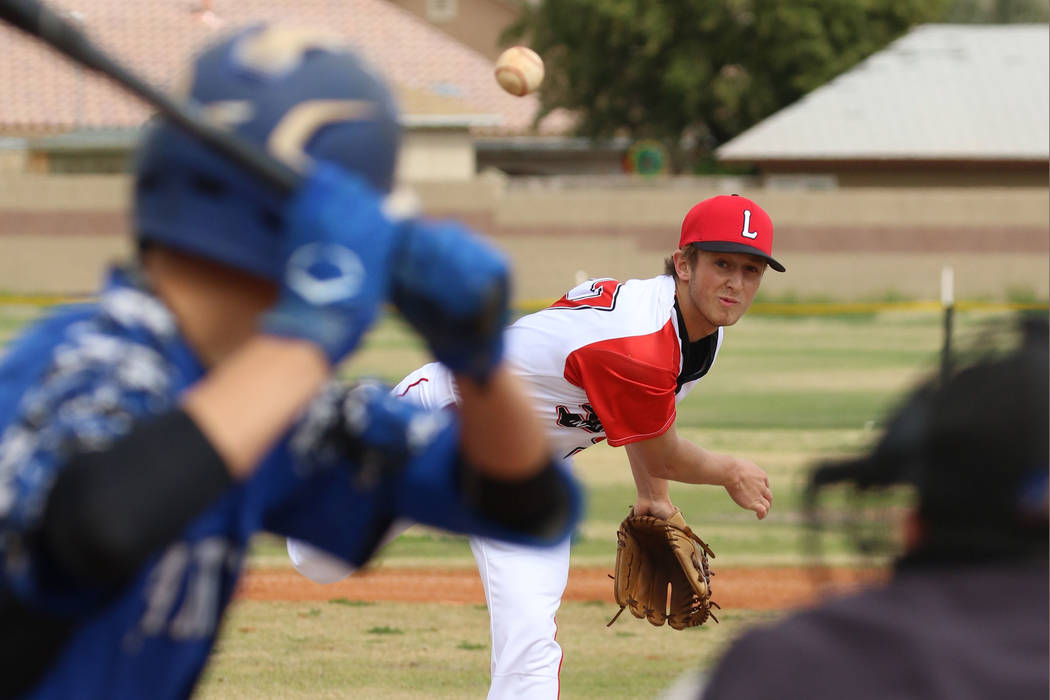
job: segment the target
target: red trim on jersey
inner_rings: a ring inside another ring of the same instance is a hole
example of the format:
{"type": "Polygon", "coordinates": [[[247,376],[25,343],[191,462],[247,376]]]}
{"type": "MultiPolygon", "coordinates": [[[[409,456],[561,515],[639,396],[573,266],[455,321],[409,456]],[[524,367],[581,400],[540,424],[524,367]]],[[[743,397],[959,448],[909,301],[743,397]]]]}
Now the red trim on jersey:
{"type": "Polygon", "coordinates": [[[423,377],[414,382],[406,387],[402,392],[398,394],[398,397],[402,397],[406,395],[411,389],[423,382],[428,382],[430,378],[423,377]]]}
{"type": "MultiPolygon", "coordinates": [[[[557,682],[557,687],[556,700],[560,700],[560,674],[564,658],[564,651],[562,648],[556,676],[557,682]]],[[[554,639],[557,640],[558,626],[556,617],[554,618],[555,630],[554,639]]]]}
{"type": "Polygon", "coordinates": [[[615,338],[586,345],[570,353],[565,363],[564,376],[566,380],[585,391],[589,401],[602,424],[610,445],[618,446],[658,436],[673,424],[675,417],[675,390],[681,359],[680,339],[670,318],[659,331],[645,335],[615,338]]]}
{"type": "Polygon", "coordinates": [[[635,434],[614,439],[610,438],[608,443],[612,446],[620,446],[656,437],[667,431],[675,421],[676,416],[674,408],[672,406],[672,413],[664,424],[654,431],[647,433],[635,434]]]}

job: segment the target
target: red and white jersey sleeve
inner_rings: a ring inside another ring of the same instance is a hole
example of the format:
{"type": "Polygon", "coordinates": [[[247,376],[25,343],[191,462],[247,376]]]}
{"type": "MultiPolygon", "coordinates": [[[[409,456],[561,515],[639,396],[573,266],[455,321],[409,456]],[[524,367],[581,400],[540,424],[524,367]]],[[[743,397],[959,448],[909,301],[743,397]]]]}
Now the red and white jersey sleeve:
{"type": "Polygon", "coordinates": [[[676,418],[676,404],[696,382],[678,388],[678,378],[682,368],[682,347],[674,304],[675,284],[670,276],[620,282],[610,279],[589,280],[573,289],[547,309],[521,318],[506,331],[507,362],[527,383],[533,404],[545,421],[556,448],[565,456],[607,438],[614,447],[657,436],[669,428],[676,418]]]}

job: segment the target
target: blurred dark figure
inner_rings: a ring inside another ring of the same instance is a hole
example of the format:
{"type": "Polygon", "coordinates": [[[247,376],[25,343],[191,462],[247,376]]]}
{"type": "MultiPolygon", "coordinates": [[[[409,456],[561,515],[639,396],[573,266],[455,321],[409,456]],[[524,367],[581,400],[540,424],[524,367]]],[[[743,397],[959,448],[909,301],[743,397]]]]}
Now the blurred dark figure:
{"type": "Polygon", "coordinates": [[[831,601],[740,637],[713,671],[701,696],[706,700],[777,698],[831,699],[1021,699],[1050,697],[1050,635],[1048,603],[1048,326],[1044,319],[1024,321],[1019,348],[968,364],[945,381],[922,387],[906,401],[871,454],[857,460],[819,467],[810,478],[811,494],[830,484],[846,484],[862,490],[898,484],[914,485],[918,504],[905,523],[905,554],[898,559],[887,585],[831,601]]]}

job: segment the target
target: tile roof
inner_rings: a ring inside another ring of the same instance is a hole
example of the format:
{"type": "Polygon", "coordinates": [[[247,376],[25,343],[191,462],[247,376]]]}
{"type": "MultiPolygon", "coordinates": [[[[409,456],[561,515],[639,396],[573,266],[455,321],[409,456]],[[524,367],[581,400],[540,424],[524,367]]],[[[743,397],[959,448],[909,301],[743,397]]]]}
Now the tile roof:
{"type": "MultiPolygon", "coordinates": [[[[408,124],[431,122],[457,115],[489,134],[529,133],[539,102],[535,95],[518,98],[504,93],[494,80],[490,61],[406,11],[383,0],[213,0],[202,5],[199,0],[53,0],[52,6],[80,20],[93,40],[128,66],[162,87],[169,87],[185,62],[201,46],[234,29],[264,20],[299,27],[322,27],[345,35],[355,48],[394,85],[408,124]]],[[[0,27],[0,133],[64,131],[73,128],[111,128],[139,125],[151,111],[101,77],[91,74],[5,24],[0,27]]],[[[571,122],[565,113],[551,114],[541,124],[539,134],[564,133],[571,122]]]]}
{"type": "Polygon", "coordinates": [[[1050,88],[1050,24],[1026,25],[922,25],[838,77],[718,148],[715,155],[726,161],[873,159],[981,160],[1047,161],[1050,156],[1050,88]]]}

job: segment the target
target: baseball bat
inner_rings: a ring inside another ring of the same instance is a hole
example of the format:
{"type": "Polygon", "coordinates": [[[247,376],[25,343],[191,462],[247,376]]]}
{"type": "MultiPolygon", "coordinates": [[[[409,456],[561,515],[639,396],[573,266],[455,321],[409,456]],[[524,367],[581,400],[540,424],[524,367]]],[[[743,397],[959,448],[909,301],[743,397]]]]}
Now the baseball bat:
{"type": "Polygon", "coordinates": [[[194,101],[179,102],[156,88],[95,45],[85,33],[64,17],[37,0],[0,0],[0,19],[41,40],[77,63],[105,76],[140,98],[188,133],[257,176],[281,194],[288,194],[299,186],[302,178],[297,172],[259,148],[229,131],[214,126],[206,120],[200,107],[194,101]]]}

